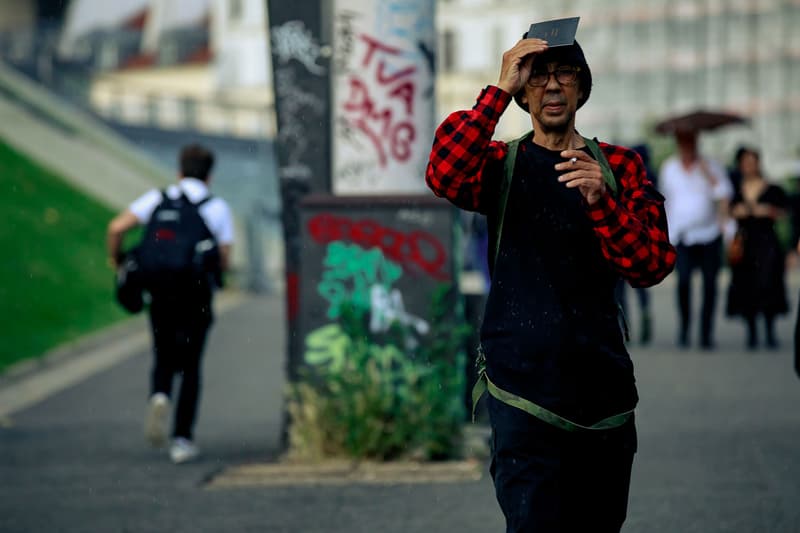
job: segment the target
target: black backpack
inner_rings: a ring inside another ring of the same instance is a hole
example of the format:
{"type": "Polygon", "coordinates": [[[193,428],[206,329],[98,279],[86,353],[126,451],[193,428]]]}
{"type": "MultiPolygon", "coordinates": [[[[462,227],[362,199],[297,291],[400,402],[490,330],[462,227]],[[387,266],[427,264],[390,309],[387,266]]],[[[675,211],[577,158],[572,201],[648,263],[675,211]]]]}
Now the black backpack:
{"type": "Polygon", "coordinates": [[[219,249],[215,239],[199,212],[199,208],[212,197],[207,197],[195,204],[190,201],[183,192],[176,198],[171,198],[162,190],[162,202],[156,207],[146,227],[141,241],[135,250],[135,257],[145,289],[152,293],[173,293],[178,291],[209,290],[214,286],[221,286],[221,274],[219,249]]]}

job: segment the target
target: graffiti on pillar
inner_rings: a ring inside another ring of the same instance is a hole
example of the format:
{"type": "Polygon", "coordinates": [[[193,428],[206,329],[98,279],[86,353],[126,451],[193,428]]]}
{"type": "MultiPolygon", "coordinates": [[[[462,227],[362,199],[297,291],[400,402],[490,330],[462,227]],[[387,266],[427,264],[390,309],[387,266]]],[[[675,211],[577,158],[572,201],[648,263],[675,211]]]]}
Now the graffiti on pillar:
{"type": "Polygon", "coordinates": [[[389,289],[381,285],[372,285],[370,292],[370,331],[374,333],[386,333],[394,321],[406,326],[410,326],[417,334],[424,335],[430,330],[429,323],[422,318],[406,311],[402,294],[398,289],[389,289]]]}
{"type": "Polygon", "coordinates": [[[440,281],[448,281],[451,277],[447,270],[447,251],[443,243],[433,234],[421,229],[415,229],[405,232],[386,226],[376,220],[369,218],[355,220],[347,217],[330,214],[320,214],[310,219],[308,226],[309,234],[315,242],[323,244],[345,239],[367,249],[376,248],[391,260],[402,266],[406,271],[423,274],[440,281]]]}
{"type": "Polygon", "coordinates": [[[293,59],[301,63],[310,73],[322,76],[327,70],[316,62],[323,56],[323,49],[316,41],[311,33],[306,27],[302,20],[293,20],[271,28],[272,45],[273,53],[283,65],[293,59]]]}
{"type": "Polygon", "coordinates": [[[330,55],[330,46],[321,44],[309,20],[299,20],[292,14],[276,8],[279,15],[290,15],[288,19],[277,21],[270,28],[271,47],[278,127],[279,174],[283,180],[297,180],[308,182],[312,189],[321,189],[328,180],[328,151],[320,152],[317,147],[328,142],[327,125],[329,121],[329,75],[326,61],[330,55]],[[308,156],[312,152],[318,155],[313,158],[308,156]]]}
{"type": "Polygon", "coordinates": [[[318,286],[318,293],[328,302],[327,317],[334,320],[340,316],[340,309],[343,303],[350,302],[361,308],[368,308],[370,304],[372,286],[390,287],[401,275],[401,268],[395,263],[386,259],[378,248],[364,249],[357,245],[336,241],[328,244],[326,256],[323,263],[324,272],[318,286]]]}
{"type": "Polygon", "coordinates": [[[402,50],[384,44],[366,34],[359,37],[367,45],[360,63],[368,77],[352,74],[349,80],[349,92],[343,104],[343,121],[352,128],[356,129],[365,135],[374,151],[379,169],[385,169],[388,165],[389,159],[400,162],[406,162],[411,155],[411,145],[416,137],[416,128],[412,120],[414,113],[414,103],[416,90],[415,75],[417,67],[411,64],[392,72],[389,66],[392,60],[402,56],[402,50]]]}
{"type": "Polygon", "coordinates": [[[312,170],[306,162],[310,154],[308,128],[310,124],[315,124],[322,120],[323,115],[326,111],[326,106],[317,95],[303,89],[301,85],[297,83],[294,71],[287,68],[277,68],[275,72],[275,85],[278,96],[277,100],[279,121],[278,134],[279,148],[284,151],[284,156],[281,160],[280,174],[283,179],[295,179],[306,180],[311,178],[312,170]],[[305,120],[299,120],[301,116],[305,120]]]}
{"type": "MultiPolygon", "coordinates": [[[[447,271],[447,255],[445,245],[431,233],[425,231],[425,225],[432,225],[431,214],[410,208],[400,210],[404,215],[396,220],[411,231],[406,231],[375,219],[327,212],[322,212],[308,218],[305,223],[305,230],[310,240],[306,246],[320,247],[321,269],[313,278],[317,280],[313,294],[307,293],[309,299],[320,299],[319,315],[326,322],[320,326],[319,321],[305,338],[306,347],[305,359],[308,364],[326,364],[339,365],[344,354],[344,333],[338,325],[345,308],[358,310],[366,316],[365,332],[377,339],[395,329],[403,332],[400,347],[405,350],[414,350],[430,331],[431,326],[425,317],[420,315],[420,304],[428,300],[428,290],[422,287],[434,287],[451,282],[451,276],[447,271]],[[404,293],[407,289],[419,293],[413,308],[409,308],[404,293]]],[[[422,311],[427,311],[425,302],[422,311]]]]}
{"type": "MultiPolygon", "coordinates": [[[[398,324],[405,333],[402,341],[405,348],[412,349],[419,345],[418,337],[427,334],[430,329],[428,322],[406,310],[401,292],[392,286],[402,275],[402,267],[385,258],[379,248],[365,249],[357,245],[337,241],[328,243],[322,278],[317,287],[317,292],[327,303],[326,317],[334,321],[339,318],[344,304],[367,312],[369,318],[368,328],[371,334],[379,335],[388,332],[393,325],[398,324]]],[[[340,367],[346,354],[347,343],[340,326],[336,322],[322,326],[311,332],[306,339],[306,362],[310,364],[329,364],[336,368],[340,367]]]]}
{"type": "Polygon", "coordinates": [[[433,12],[432,0],[380,0],[373,2],[354,0],[337,0],[335,10],[333,46],[336,69],[334,75],[334,92],[333,189],[338,194],[412,193],[426,191],[423,177],[433,130],[433,44],[435,33],[429,14],[433,12]]]}

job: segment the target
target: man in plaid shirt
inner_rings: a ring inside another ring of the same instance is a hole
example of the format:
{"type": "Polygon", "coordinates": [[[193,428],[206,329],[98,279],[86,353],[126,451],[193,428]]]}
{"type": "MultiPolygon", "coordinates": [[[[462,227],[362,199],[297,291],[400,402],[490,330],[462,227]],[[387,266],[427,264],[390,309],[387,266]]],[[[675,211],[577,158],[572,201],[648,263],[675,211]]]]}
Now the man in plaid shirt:
{"type": "Polygon", "coordinates": [[[498,84],[484,88],[473,109],[452,113],[437,129],[425,178],[432,191],[461,208],[486,214],[494,240],[489,249],[492,280],[481,329],[481,346],[486,359],[485,382],[490,392],[487,403],[492,427],[492,477],[509,532],[619,531],[625,519],[632,461],[637,446],[633,412],[638,399],[632,365],[621,331],[613,287],[621,276],[635,287],[654,286],[670,273],[677,257],[668,237],[662,197],[647,179],[641,158],[631,149],[598,142],[619,190],[613,194],[587,142],[575,129],[575,113],[589,98],[593,79],[579,43],[550,49],[545,40],[524,38],[504,54],[498,84]],[[533,131],[519,142],[507,196],[501,192],[509,144],[490,140],[500,117],[512,100],[530,114],[533,131]],[[506,197],[502,222],[497,216],[506,197]]]}

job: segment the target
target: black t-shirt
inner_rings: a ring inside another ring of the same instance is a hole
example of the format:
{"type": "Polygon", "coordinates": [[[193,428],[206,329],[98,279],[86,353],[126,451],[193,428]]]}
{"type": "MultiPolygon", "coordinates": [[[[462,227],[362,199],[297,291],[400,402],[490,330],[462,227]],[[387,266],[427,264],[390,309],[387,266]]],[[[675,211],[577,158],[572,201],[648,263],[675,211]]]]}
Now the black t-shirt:
{"type": "MultiPolygon", "coordinates": [[[[603,256],[579,191],[557,181],[559,174],[553,166],[563,160],[559,151],[550,151],[527,140],[520,144],[503,223],[503,233],[481,332],[481,341],[487,356],[487,371],[495,384],[579,423],[590,423],[633,407],[637,400],[631,362],[623,343],[614,293],[617,277],[603,256]]],[[[497,222],[491,213],[488,219],[493,232],[497,222]]]]}

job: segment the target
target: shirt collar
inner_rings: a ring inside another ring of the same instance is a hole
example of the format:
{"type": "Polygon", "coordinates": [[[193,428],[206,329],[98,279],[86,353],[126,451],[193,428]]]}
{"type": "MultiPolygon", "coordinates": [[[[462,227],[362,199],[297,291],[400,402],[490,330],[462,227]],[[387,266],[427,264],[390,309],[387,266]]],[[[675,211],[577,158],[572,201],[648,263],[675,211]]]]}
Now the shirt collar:
{"type": "Polygon", "coordinates": [[[196,178],[190,177],[185,177],[179,180],[179,186],[193,202],[206,197],[209,193],[209,189],[206,183],[196,178]]]}

